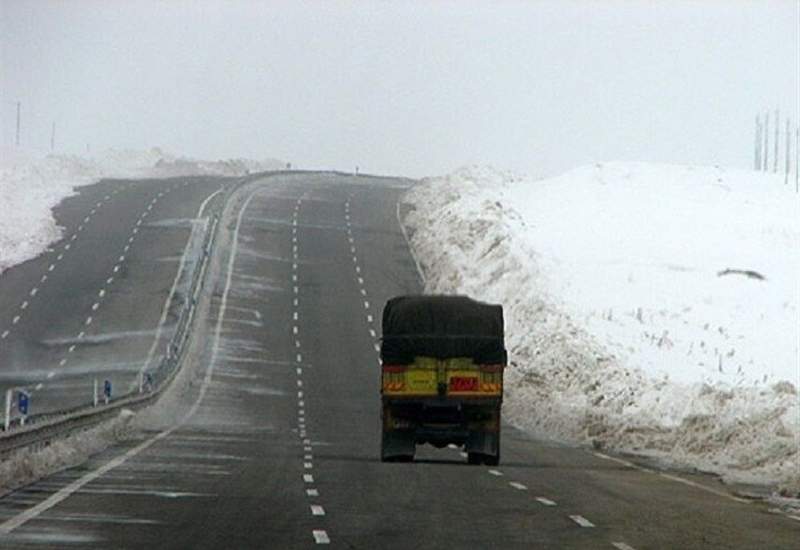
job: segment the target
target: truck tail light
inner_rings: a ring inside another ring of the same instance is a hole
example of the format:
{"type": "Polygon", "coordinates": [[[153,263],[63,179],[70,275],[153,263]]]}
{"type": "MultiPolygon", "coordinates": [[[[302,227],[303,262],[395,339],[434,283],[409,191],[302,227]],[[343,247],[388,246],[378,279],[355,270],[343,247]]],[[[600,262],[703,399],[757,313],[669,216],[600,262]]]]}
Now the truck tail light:
{"type": "Polygon", "coordinates": [[[498,394],[502,392],[502,378],[504,366],[502,365],[479,365],[480,379],[480,391],[484,393],[498,394]]]}
{"type": "Polygon", "coordinates": [[[382,365],[382,386],[384,391],[393,392],[403,391],[405,388],[405,374],[407,369],[407,365],[382,365]]]}

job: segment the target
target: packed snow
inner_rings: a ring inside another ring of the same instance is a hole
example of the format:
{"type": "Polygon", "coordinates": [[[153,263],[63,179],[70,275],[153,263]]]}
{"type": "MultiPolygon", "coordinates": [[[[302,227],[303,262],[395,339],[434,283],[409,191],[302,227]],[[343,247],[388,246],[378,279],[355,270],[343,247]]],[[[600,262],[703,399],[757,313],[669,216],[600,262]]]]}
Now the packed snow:
{"type": "Polygon", "coordinates": [[[237,176],[252,172],[280,169],[284,164],[276,160],[256,161],[245,159],[235,159],[215,161],[202,161],[174,156],[156,148],[145,151],[110,150],[87,157],[60,155],[43,155],[12,148],[0,150],[0,273],[12,266],[35,257],[62,236],[50,210],[65,198],[75,193],[77,187],[93,183],[103,178],[139,178],[199,175],[237,176]]]}
{"type": "Polygon", "coordinates": [[[800,199],[780,176],[719,168],[625,163],[609,163],[579,168],[556,178],[537,180],[487,168],[469,167],[444,177],[423,180],[405,198],[414,208],[405,218],[413,248],[426,275],[426,292],[461,293],[505,305],[507,341],[511,363],[507,373],[505,415],[511,422],[541,436],[645,455],[674,466],[718,473],[730,481],[781,484],[800,492],[800,366],[797,329],[800,298],[800,199]]]}

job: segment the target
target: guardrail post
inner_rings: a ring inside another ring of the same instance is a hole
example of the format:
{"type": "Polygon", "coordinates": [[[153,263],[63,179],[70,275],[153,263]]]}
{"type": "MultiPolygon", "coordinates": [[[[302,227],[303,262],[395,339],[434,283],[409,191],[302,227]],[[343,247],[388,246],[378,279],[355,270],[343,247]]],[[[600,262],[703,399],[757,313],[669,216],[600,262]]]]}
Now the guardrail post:
{"type": "Polygon", "coordinates": [[[95,378],[93,381],[93,407],[97,407],[98,403],[98,380],[95,378]]]}
{"type": "Polygon", "coordinates": [[[13,396],[13,390],[9,388],[6,392],[5,405],[4,412],[5,410],[4,423],[4,430],[7,431],[9,430],[11,421],[11,408],[13,396]]]}

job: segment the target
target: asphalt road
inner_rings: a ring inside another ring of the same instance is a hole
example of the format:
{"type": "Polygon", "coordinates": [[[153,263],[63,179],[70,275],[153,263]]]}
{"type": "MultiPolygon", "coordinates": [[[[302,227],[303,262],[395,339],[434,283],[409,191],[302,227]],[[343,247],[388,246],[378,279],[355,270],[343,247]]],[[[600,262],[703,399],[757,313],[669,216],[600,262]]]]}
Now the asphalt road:
{"type": "MultiPolygon", "coordinates": [[[[63,201],[53,212],[65,236],[43,255],[6,271],[0,278],[0,388],[21,387],[31,391],[30,413],[41,413],[91,403],[94,380],[112,382],[112,397],[129,390],[150,355],[153,364],[165,350],[161,344],[151,356],[150,352],[168,295],[169,296],[193,227],[199,227],[198,211],[205,198],[230,181],[220,178],[177,178],[173,179],[132,181],[110,180],[78,189],[80,193],[63,201]]],[[[165,343],[175,319],[173,315],[164,320],[160,339],[165,343]]],[[[194,258],[191,253],[182,266],[188,273],[194,258]]]]}
{"type": "Polygon", "coordinates": [[[798,548],[800,522],[769,512],[764,504],[741,500],[710,479],[664,474],[589,451],[534,440],[506,425],[500,467],[468,466],[459,449],[420,448],[414,464],[384,464],[379,461],[379,376],[377,347],[381,307],[389,296],[421,290],[419,278],[396,219],[396,204],[405,181],[376,178],[299,174],[269,177],[243,188],[223,221],[224,232],[210,273],[204,322],[197,329],[186,370],[134,437],[87,461],[0,499],[0,546],[26,548],[309,548],[327,544],[339,548],[636,548],[798,548]]]}

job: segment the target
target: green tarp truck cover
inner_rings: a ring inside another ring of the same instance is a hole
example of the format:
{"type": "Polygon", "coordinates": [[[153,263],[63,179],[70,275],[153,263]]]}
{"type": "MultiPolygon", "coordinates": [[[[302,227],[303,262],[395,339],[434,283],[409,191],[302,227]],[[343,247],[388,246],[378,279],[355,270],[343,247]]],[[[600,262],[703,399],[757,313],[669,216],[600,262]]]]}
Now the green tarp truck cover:
{"type": "Polygon", "coordinates": [[[390,299],[384,307],[382,322],[383,336],[381,350],[381,358],[385,364],[410,364],[416,355],[442,359],[458,357],[469,357],[478,364],[505,364],[507,355],[504,345],[504,327],[502,306],[479,302],[465,296],[401,296],[390,299]]]}

